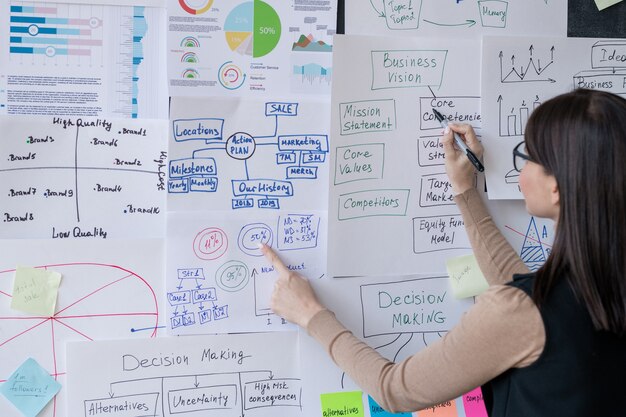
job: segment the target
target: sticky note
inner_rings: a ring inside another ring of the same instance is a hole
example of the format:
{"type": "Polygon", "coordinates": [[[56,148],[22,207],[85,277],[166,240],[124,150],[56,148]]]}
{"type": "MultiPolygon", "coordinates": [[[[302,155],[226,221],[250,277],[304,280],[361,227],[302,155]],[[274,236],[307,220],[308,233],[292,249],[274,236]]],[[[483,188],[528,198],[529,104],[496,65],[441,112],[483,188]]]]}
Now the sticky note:
{"type": "Polygon", "coordinates": [[[408,417],[412,417],[412,413],[391,413],[385,410],[377,404],[377,402],[370,396],[368,396],[368,400],[370,413],[370,417],[389,417],[393,416],[408,417]]]}
{"type": "Polygon", "coordinates": [[[450,400],[425,409],[421,410],[417,412],[417,417],[458,417],[458,415],[455,400],[450,400]]]}
{"type": "Polygon", "coordinates": [[[467,417],[488,417],[485,406],[480,386],[462,396],[463,404],[466,416],[467,417]]]}
{"type": "Polygon", "coordinates": [[[488,289],[488,284],[481,271],[473,254],[459,257],[446,260],[446,267],[451,283],[453,295],[456,299],[470,297],[478,295],[488,289]]]}
{"type": "Polygon", "coordinates": [[[60,273],[39,268],[19,267],[16,269],[11,303],[10,308],[34,315],[53,316],[55,313],[56,304],[61,277],[60,273]]]}
{"type": "Polygon", "coordinates": [[[595,2],[598,8],[598,10],[602,10],[608,7],[621,2],[622,0],[595,0],[595,2]]]}
{"type": "Polygon", "coordinates": [[[0,386],[0,391],[25,417],[35,417],[50,401],[61,389],[61,385],[44,369],[33,359],[29,358],[9,377],[7,381],[0,386]]]}
{"type": "Polygon", "coordinates": [[[349,392],[338,392],[322,394],[321,395],[322,417],[340,416],[353,417],[364,417],[364,409],[361,391],[353,391],[349,392]]]}

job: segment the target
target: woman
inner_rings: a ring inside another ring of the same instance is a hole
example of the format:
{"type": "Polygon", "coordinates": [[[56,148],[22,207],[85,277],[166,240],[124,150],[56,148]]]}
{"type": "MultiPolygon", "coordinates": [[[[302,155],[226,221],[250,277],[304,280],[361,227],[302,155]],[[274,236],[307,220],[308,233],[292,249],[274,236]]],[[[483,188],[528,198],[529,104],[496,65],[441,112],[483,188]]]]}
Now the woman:
{"type": "Polygon", "coordinates": [[[272,298],[272,308],[279,315],[303,327],[327,349],[334,361],[382,406],[389,411],[414,411],[452,399],[482,384],[488,411],[494,416],[626,416],[626,405],[621,402],[626,384],[626,107],[626,100],[609,93],[579,89],[547,101],[533,112],[526,127],[525,141],[514,149],[514,167],[520,171],[519,185],[529,214],[554,219],[556,226],[555,241],[549,258],[539,271],[531,274],[497,229],[473,185],[473,168],[466,156],[453,145],[452,130],[460,134],[475,154],[482,155],[482,147],[470,125],[450,125],[443,137],[447,172],[476,257],[490,287],[454,328],[438,341],[400,363],[392,363],[352,335],[319,301],[307,281],[286,268],[269,247],[262,249],[280,274],[272,298]]]}

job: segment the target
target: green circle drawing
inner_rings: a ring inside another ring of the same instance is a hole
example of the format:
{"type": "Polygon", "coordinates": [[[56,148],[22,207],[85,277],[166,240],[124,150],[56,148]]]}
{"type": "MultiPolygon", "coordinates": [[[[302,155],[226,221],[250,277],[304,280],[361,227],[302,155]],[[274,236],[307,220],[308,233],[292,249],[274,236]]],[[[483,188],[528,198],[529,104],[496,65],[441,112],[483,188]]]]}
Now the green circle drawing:
{"type": "Polygon", "coordinates": [[[249,281],[249,271],[247,267],[243,262],[237,261],[228,261],[217,270],[215,278],[216,280],[216,284],[222,289],[229,292],[235,292],[245,288],[245,287],[249,281]]]}

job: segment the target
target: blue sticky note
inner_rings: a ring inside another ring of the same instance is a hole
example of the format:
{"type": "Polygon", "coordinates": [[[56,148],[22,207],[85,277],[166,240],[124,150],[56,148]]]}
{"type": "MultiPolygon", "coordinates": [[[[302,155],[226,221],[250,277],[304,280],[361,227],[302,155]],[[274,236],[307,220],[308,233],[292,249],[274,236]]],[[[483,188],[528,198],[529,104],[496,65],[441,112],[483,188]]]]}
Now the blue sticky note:
{"type": "Polygon", "coordinates": [[[410,417],[413,415],[410,413],[391,413],[385,410],[377,404],[377,402],[370,396],[368,396],[368,400],[370,411],[370,417],[393,417],[391,416],[399,417],[397,416],[404,417],[410,417]]]}
{"type": "Polygon", "coordinates": [[[7,381],[0,386],[0,391],[25,417],[35,417],[50,401],[61,389],[61,385],[43,368],[33,359],[29,358],[11,375],[7,381]]]}

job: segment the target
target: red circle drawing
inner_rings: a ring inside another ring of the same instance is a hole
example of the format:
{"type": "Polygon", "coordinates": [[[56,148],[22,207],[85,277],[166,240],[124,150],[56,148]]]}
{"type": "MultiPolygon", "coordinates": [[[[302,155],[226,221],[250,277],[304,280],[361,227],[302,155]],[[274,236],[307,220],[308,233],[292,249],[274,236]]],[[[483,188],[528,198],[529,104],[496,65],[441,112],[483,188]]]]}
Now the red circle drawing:
{"type": "Polygon", "coordinates": [[[194,252],[198,258],[205,260],[212,260],[217,259],[224,255],[228,247],[228,239],[226,234],[219,228],[212,227],[203,230],[195,236],[193,246],[194,252]]]}
{"type": "MultiPolygon", "coordinates": [[[[148,281],[133,272],[119,266],[96,263],[67,263],[35,267],[51,269],[62,275],[54,316],[35,316],[10,309],[14,270],[0,270],[0,383],[4,382],[27,358],[32,357],[58,381],[65,386],[66,370],[65,344],[74,341],[90,341],[137,337],[141,338],[156,337],[159,326],[159,310],[156,293],[148,281]]],[[[51,417],[67,415],[64,405],[64,389],[51,402],[41,413],[39,417],[51,417]]],[[[9,411],[0,409],[0,415],[14,416],[9,411]]]]}

